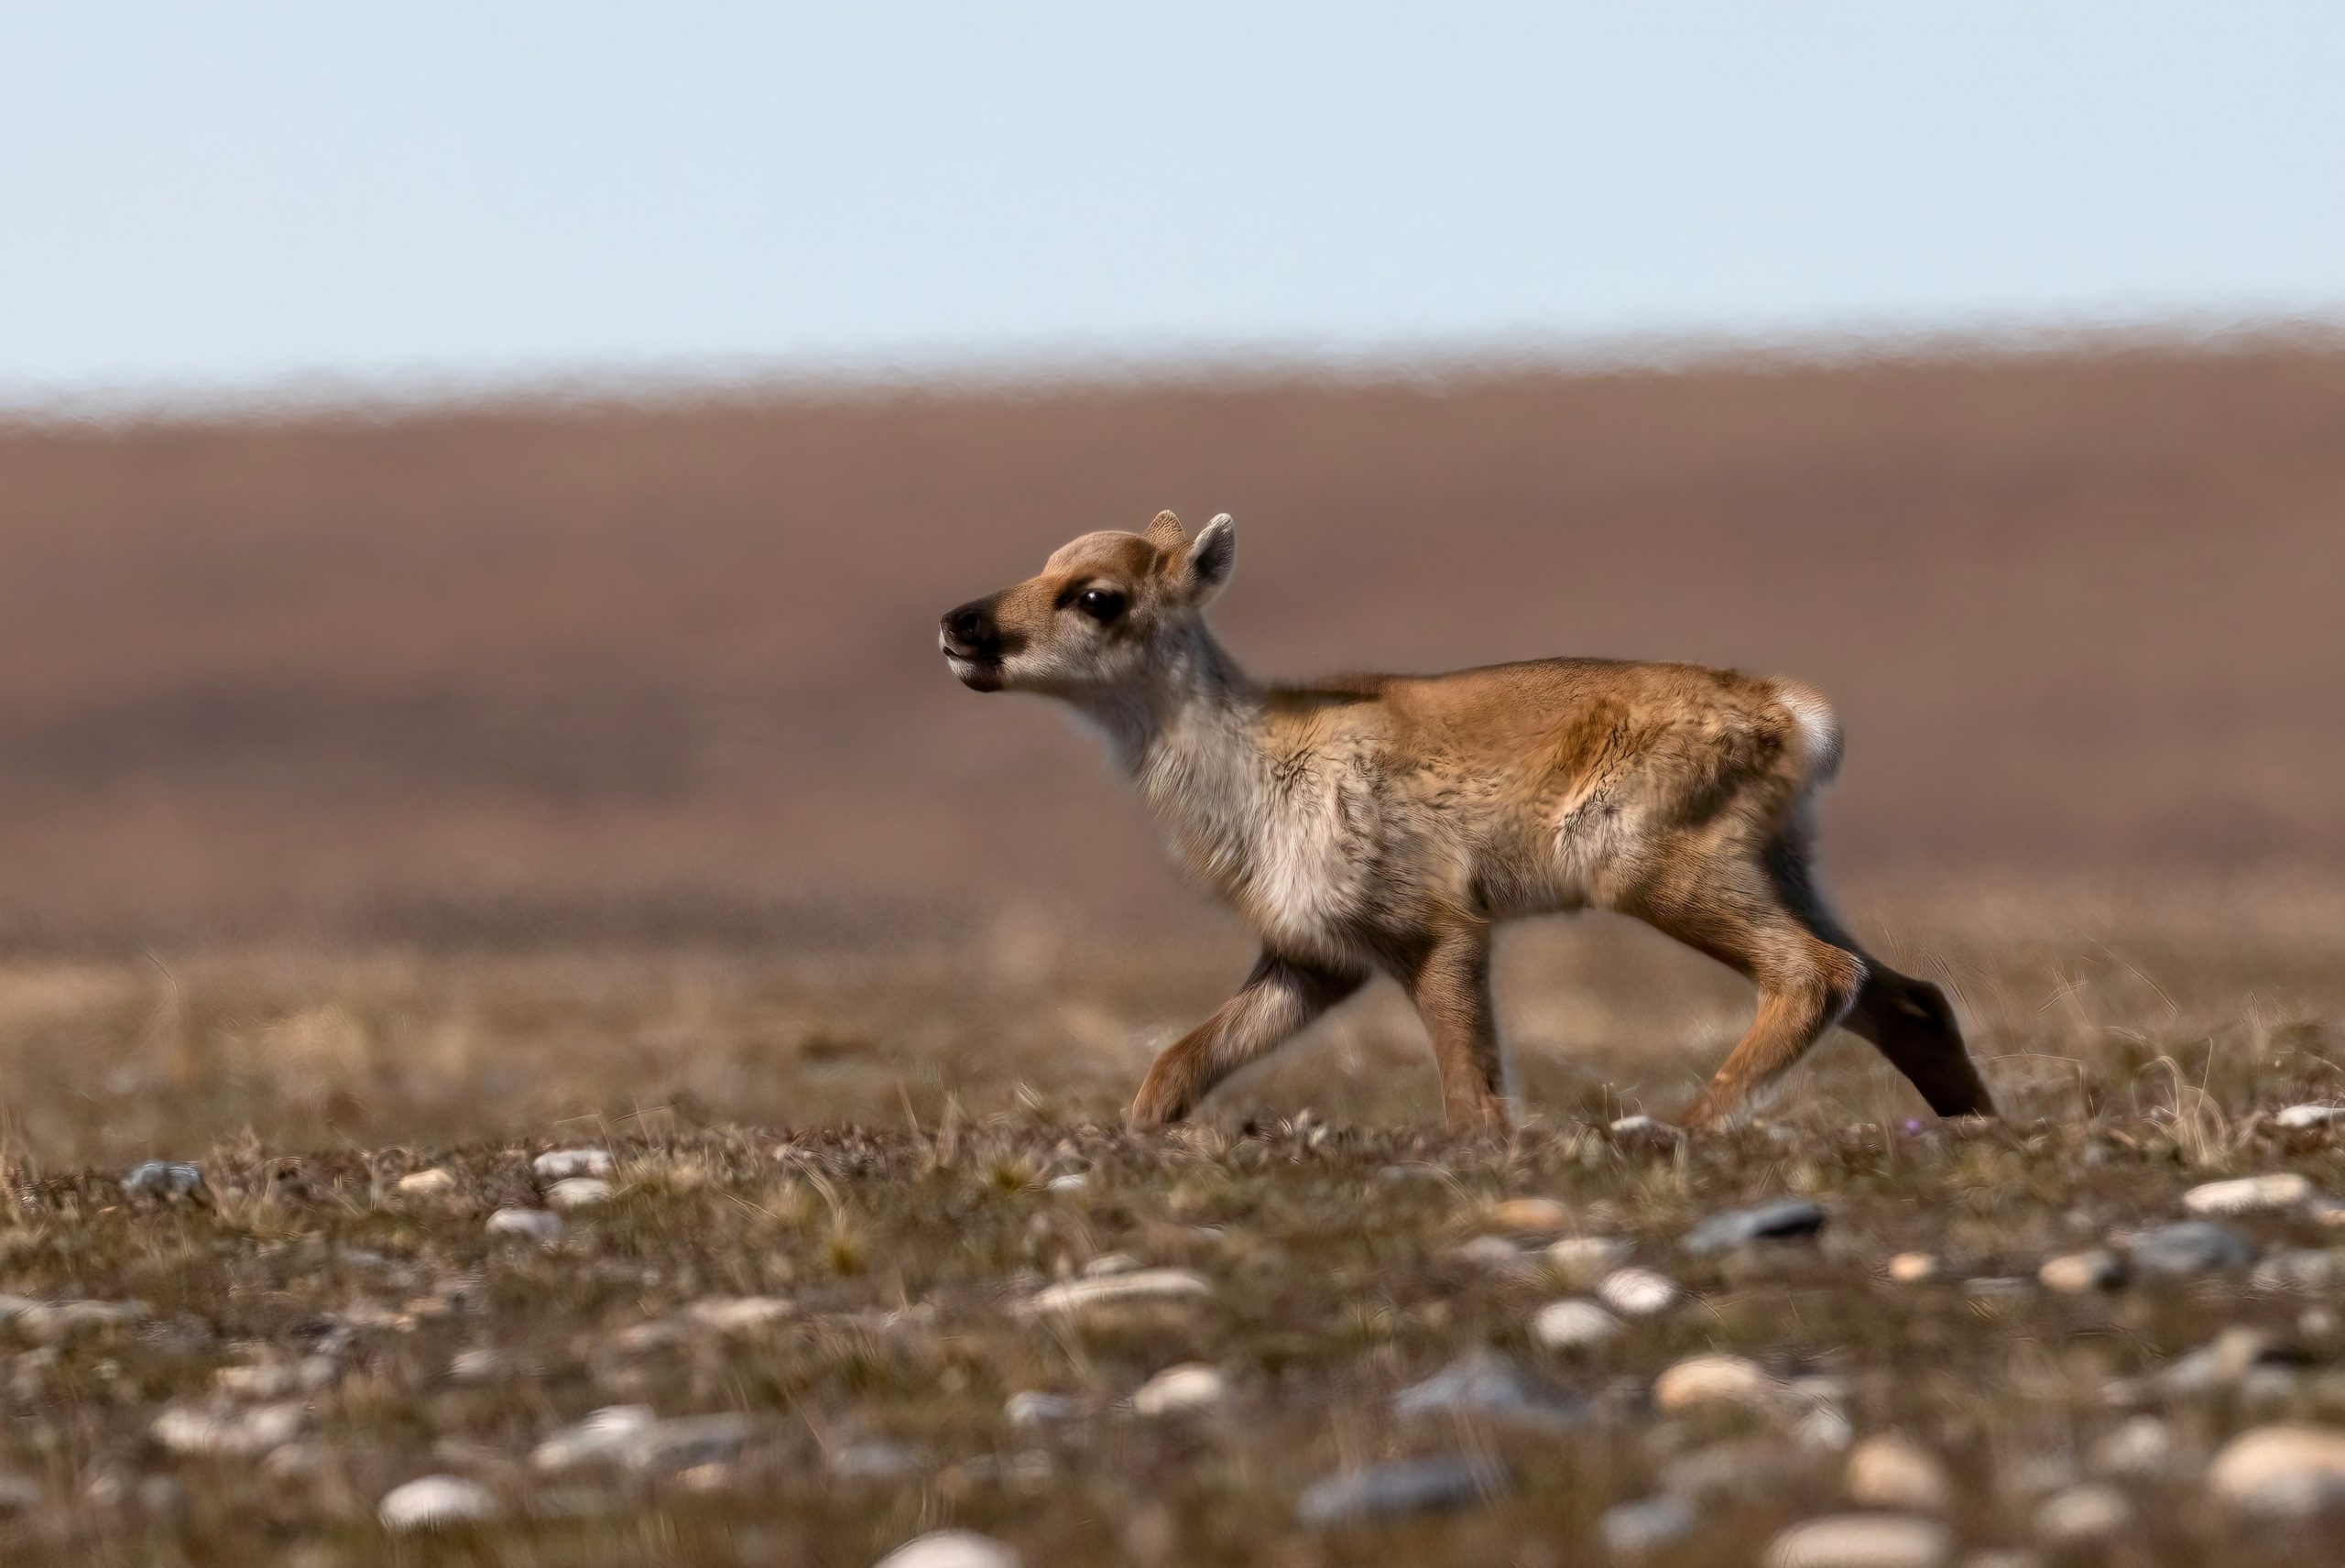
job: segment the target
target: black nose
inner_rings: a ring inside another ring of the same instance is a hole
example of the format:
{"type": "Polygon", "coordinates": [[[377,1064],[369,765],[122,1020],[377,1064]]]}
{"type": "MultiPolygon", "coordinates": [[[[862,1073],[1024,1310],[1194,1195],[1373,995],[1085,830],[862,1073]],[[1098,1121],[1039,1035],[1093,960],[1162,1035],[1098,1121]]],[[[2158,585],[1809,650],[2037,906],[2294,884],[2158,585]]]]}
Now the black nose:
{"type": "Polygon", "coordinates": [[[942,627],[947,648],[953,652],[966,658],[987,659],[999,657],[1002,641],[998,628],[987,605],[982,601],[968,604],[947,612],[942,619],[942,627]]]}

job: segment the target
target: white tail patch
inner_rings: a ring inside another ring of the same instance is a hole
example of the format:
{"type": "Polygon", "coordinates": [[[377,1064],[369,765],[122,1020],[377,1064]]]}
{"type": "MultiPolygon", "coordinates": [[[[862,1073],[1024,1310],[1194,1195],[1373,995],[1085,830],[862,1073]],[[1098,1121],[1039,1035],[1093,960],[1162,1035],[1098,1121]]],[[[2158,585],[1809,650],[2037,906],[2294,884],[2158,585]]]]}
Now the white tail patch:
{"type": "Polygon", "coordinates": [[[1800,728],[1808,759],[1810,781],[1818,786],[1831,779],[1839,768],[1843,749],[1843,736],[1839,720],[1829,703],[1819,694],[1804,687],[1786,685],[1780,689],[1777,700],[1800,728]]]}

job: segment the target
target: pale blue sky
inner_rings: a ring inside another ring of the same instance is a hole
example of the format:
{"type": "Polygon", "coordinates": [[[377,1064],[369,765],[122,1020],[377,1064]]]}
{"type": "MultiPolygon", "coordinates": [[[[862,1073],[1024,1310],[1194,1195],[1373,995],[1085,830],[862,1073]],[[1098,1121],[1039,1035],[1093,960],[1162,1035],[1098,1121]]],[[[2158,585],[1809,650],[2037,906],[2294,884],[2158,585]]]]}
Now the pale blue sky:
{"type": "Polygon", "coordinates": [[[2345,6],[2325,4],[1467,4],[779,3],[104,4],[0,1],[0,399],[21,406],[63,390],[242,387],[323,374],[370,387],[573,373],[911,369],[1118,354],[1516,350],[1654,333],[1784,335],[2074,321],[2214,322],[2345,309],[2345,6]]]}

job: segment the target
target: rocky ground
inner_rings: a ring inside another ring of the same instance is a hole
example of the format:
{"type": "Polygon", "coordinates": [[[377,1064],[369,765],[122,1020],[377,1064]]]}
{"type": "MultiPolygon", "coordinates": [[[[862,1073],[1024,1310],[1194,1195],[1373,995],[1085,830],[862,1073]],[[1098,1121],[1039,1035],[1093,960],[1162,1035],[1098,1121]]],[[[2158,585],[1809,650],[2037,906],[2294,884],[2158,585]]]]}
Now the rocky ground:
{"type": "Polygon", "coordinates": [[[2345,1118],[2277,1097],[2269,1105],[1981,1127],[1769,1124],[1691,1146],[1645,1121],[1534,1127],[1501,1146],[1296,1122],[1138,1141],[1100,1128],[1007,1119],[900,1132],[721,1130],[629,1141],[277,1157],[245,1146],[117,1174],[20,1175],[5,1212],[0,1553],[9,1563],[808,1563],[941,1568],[1007,1563],[1584,1563],[1899,1565],[2337,1561],[2345,1531],[2345,1118]]]}

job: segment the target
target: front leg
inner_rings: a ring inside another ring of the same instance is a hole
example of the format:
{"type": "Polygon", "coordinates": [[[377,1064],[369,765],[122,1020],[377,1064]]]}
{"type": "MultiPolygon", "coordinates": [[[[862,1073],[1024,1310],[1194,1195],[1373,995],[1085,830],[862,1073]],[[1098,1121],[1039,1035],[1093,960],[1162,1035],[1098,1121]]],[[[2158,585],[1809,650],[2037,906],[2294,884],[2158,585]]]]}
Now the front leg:
{"type": "Polygon", "coordinates": [[[1438,928],[1428,943],[1403,970],[1402,977],[1431,1038],[1438,1067],[1447,1127],[1453,1133],[1505,1129],[1509,1124],[1503,1065],[1489,989],[1489,930],[1482,921],[1460,919],[1438,928]]]}
{"type": "Polygon", "coordinates": [[[1365,983],[1365,973],[1303,964],[1265,952],[1242,987],[1208,1019],[1162,1052],[1149,1072],[1129,1112],[1129,1125],[1135,1131],[1151,1131],[1185,1117],[1212,1088],[1238,1069],[1272,1051],[1365,983]]]}

